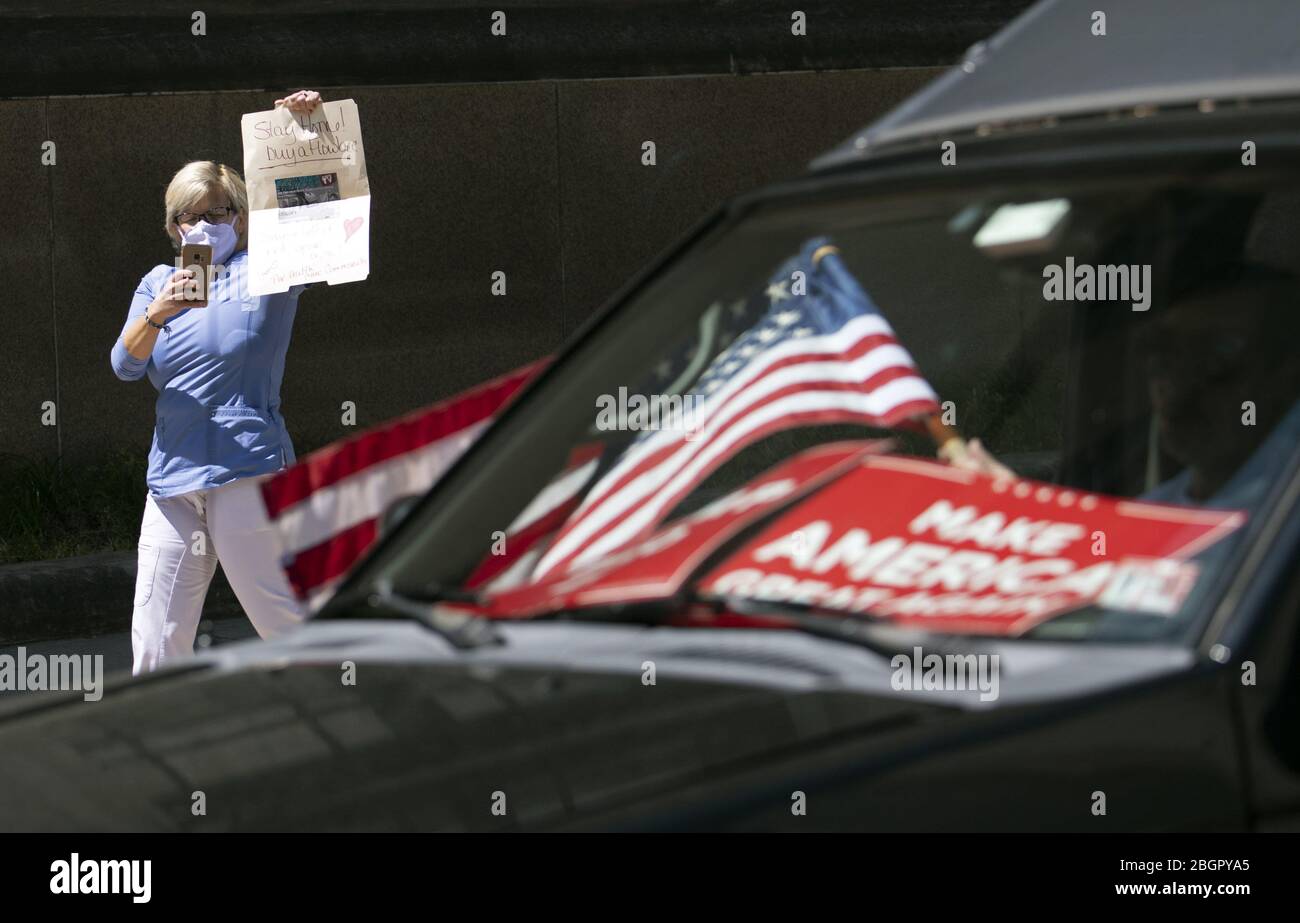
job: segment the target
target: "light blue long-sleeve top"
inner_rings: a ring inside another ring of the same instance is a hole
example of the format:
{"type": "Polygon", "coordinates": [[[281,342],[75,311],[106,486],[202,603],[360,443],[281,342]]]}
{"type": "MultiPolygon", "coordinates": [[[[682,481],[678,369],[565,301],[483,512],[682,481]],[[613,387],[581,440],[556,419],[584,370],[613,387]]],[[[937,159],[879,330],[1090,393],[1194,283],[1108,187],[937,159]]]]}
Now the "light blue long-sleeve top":
{"type": "MultiPolygon", "coordinates": [[[[113,370],[122,380],[135,380],[147,375],[159,393],[156,404],[156,424],[148,463],[147,486],[154,497],[167,497],[218,486],[240,478],[273,472],[295,461],[292,444],[280,413],[280,389],[298,298],[306,286],[298,285],[283,293],[251,297],[247,290],[247,250],[242,250],[227,259],[224,273],[214,273],[207,307],[186,310],[168,321],[148,359],[131,357],[120,336],[110,353],[113,370]]],[[[161,263],[140,279],[123,330],[147,308],[176,267],[161,263]]]]}

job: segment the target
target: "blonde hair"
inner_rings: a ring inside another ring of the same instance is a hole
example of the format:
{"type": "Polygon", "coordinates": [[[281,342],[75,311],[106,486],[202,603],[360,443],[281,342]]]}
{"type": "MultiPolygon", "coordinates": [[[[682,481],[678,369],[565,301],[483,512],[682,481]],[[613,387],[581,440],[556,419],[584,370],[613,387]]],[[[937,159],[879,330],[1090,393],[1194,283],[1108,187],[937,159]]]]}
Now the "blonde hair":
{"type": "Polygon", "coordinates": [[[180,236],[175,223],[177,217],[206,196],[217,191],[223,192],[238,214],[244,217],[244,226],[236,244],[236,252],[246,249],[248,228],[246,185],[238,172],[232,168],[214,161],[194,161],[184,165],[174,176],[168,185],[165,194],[165,230],[176,249],[180,250],[180,236]]]}

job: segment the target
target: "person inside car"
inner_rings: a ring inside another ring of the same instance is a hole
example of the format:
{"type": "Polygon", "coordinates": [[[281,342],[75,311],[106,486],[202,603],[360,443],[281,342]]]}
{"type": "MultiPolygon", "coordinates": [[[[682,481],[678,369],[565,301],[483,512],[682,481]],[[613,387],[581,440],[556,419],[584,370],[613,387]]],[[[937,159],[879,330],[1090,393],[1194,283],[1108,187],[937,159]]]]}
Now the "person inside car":
{"type": "MultiPolygon", "coordinates": [[[[1300,329],[1300,281],[1292,274],[1257,264],[1234,263],[1214,273],[1179,298],[1141,334],[1138,347],[1147,360],[1148,387],[1159,443],[1167,454],[1184,467],[1179,473],[1141,495],[1140,500],[1228,508],[1255,507],[1300,439],[1300,356],[1294,345],[1300,329]]],[[[970,440],[965,457],[954,460],[954,465],[998,476],[1015,476],[976,440],[970,440]]]]}

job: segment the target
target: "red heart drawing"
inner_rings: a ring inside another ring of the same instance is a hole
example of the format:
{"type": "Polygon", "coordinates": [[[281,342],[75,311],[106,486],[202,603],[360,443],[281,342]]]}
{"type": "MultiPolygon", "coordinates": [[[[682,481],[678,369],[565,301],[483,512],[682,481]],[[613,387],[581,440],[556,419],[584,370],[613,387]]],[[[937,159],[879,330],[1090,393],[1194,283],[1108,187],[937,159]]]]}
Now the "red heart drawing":
{"type": "Polygon", "coordinates": [[[355,217],[346,220],[344,225],[345,233],[345,242],[362,226],[363,218],[359,217],[355,217]]]}

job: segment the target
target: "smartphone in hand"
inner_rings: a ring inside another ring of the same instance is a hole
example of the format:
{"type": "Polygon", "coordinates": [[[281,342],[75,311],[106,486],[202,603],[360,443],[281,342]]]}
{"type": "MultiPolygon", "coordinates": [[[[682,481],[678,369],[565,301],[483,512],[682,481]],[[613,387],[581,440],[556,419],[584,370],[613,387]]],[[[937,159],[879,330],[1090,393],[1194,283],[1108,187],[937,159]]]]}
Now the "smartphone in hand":
{"type": "Polygon", "coordinates": [[[213,247],[207,244],[183,244],[181,252],[181,268],[194,271],[195,277],[184,289],[184,300],[196,307],[205,307],[208,301],[213,247]]]}

